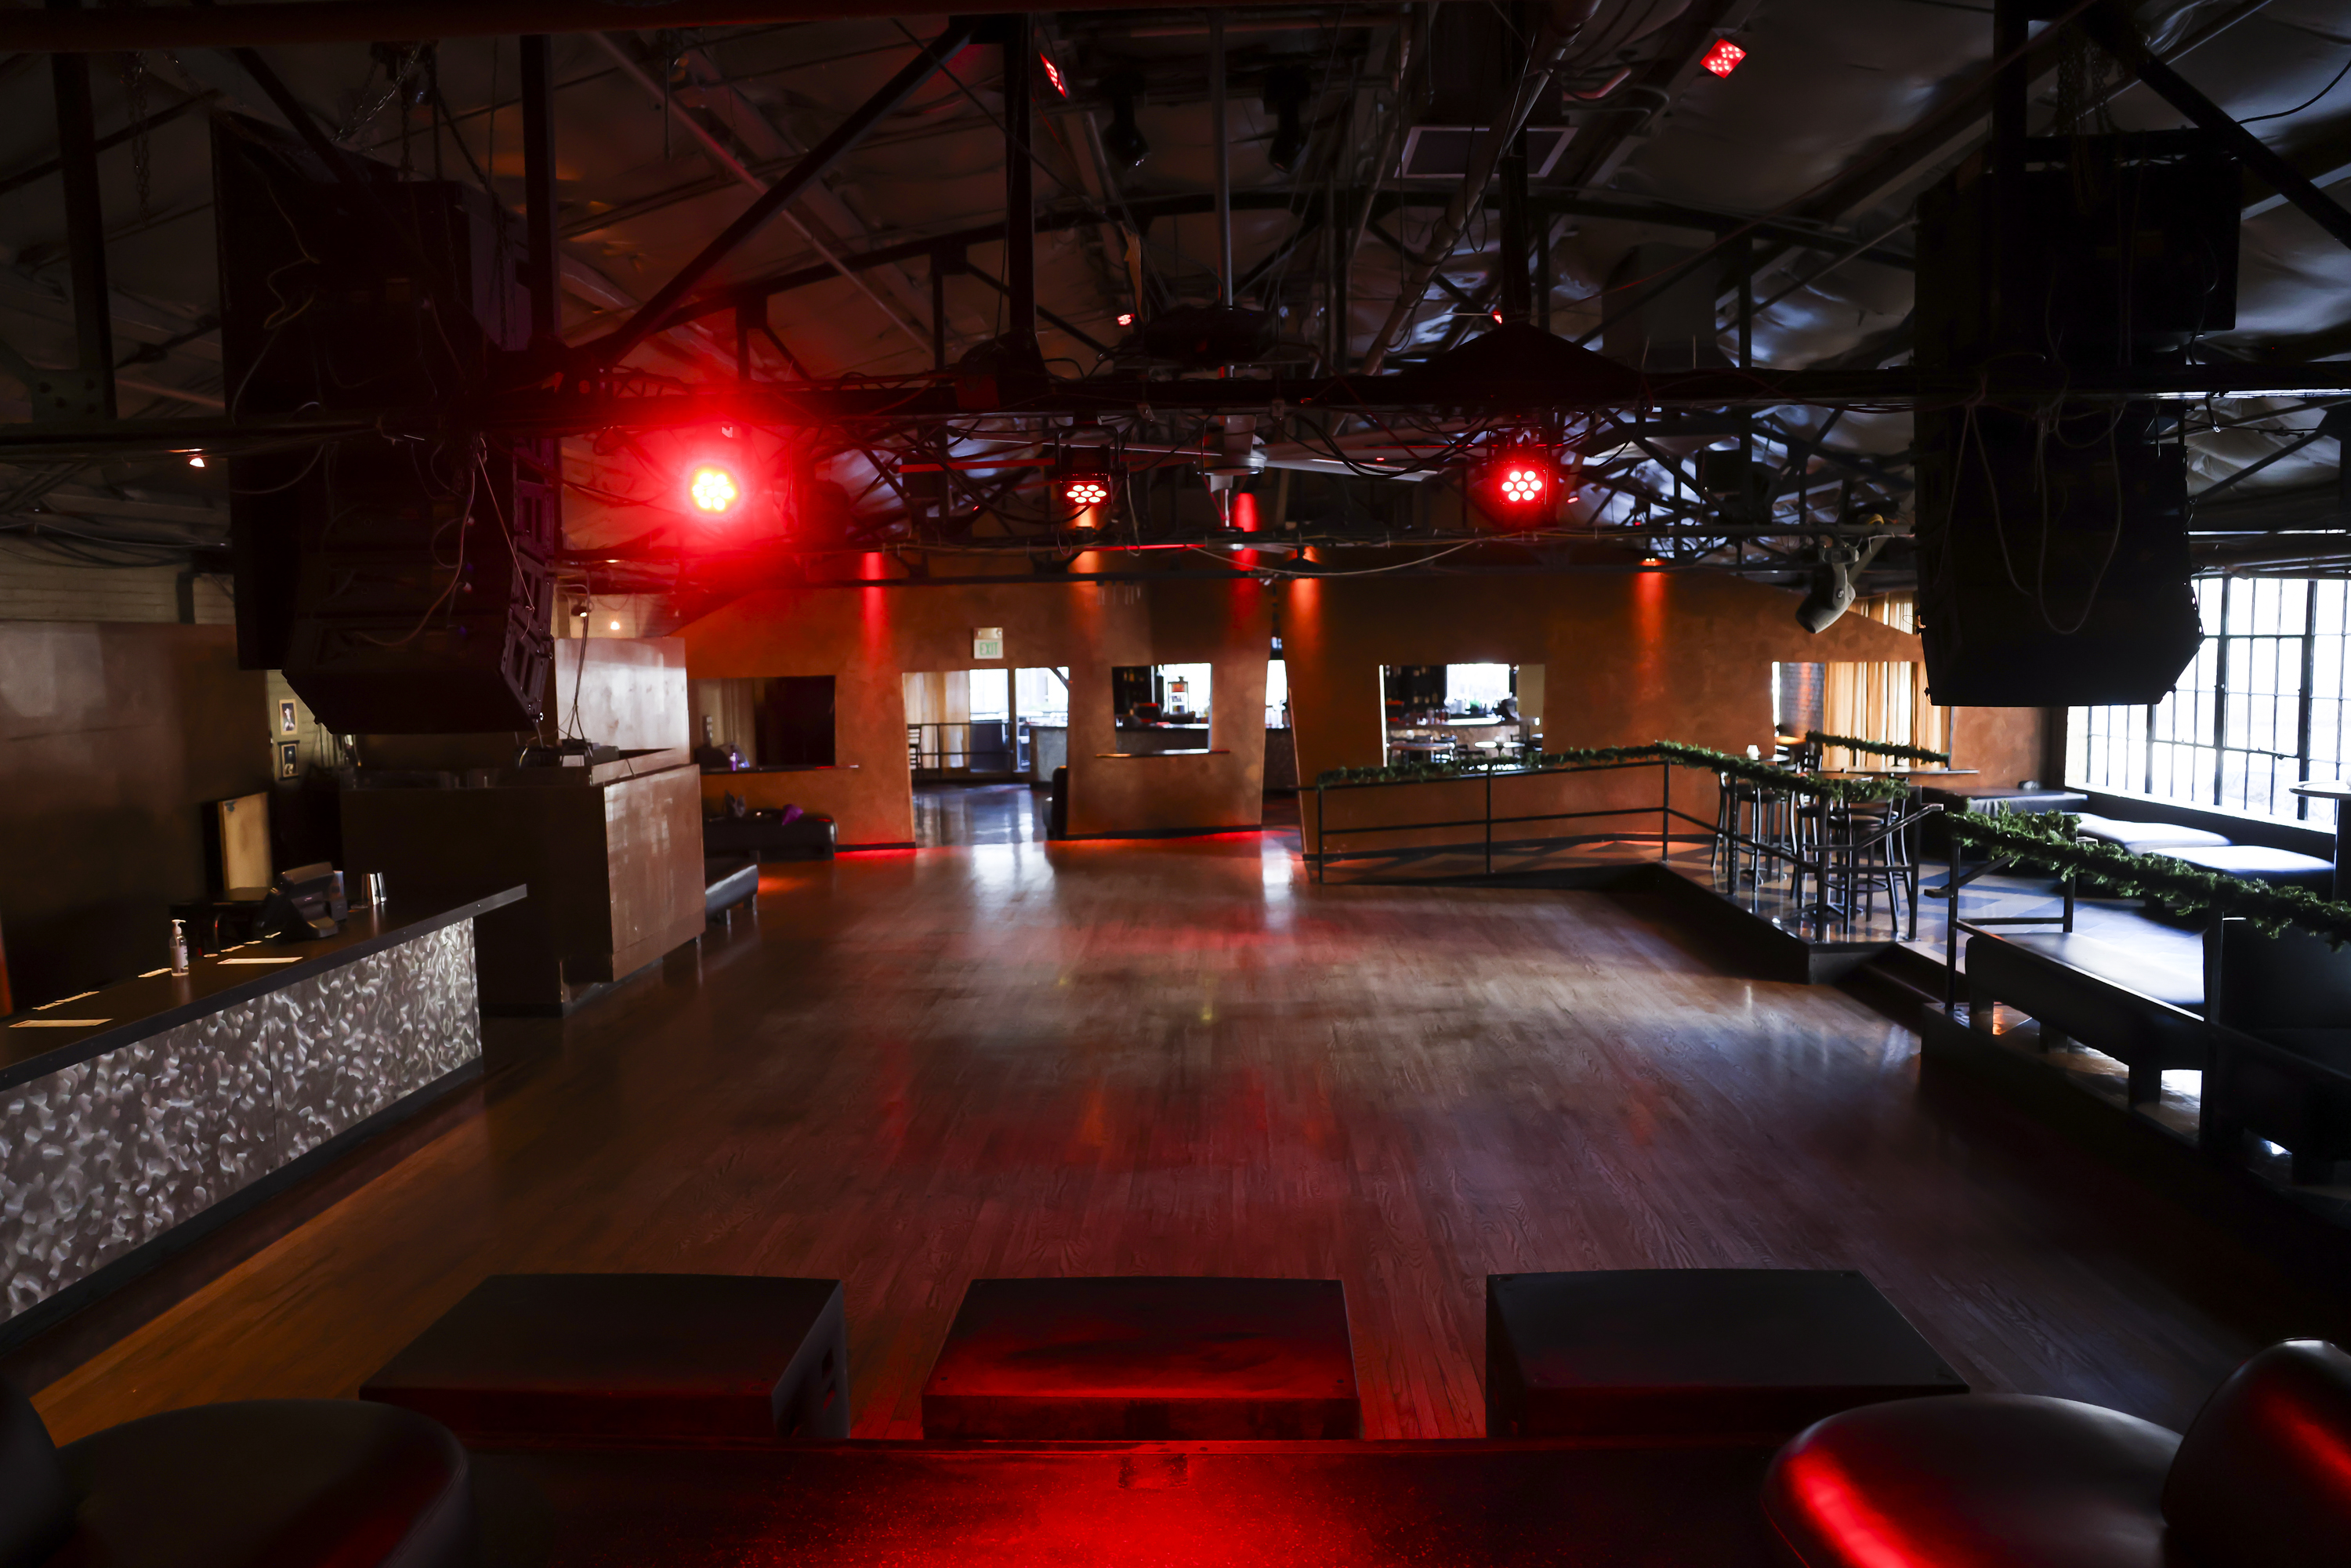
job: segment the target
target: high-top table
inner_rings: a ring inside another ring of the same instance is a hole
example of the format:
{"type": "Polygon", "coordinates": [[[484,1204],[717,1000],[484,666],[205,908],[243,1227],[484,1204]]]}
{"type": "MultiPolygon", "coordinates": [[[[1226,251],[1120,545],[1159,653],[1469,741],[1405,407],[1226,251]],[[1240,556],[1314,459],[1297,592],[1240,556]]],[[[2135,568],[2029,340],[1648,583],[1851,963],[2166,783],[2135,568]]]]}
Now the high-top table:
{"type": "Polygon", "coordinates": [[[193,962],[183,977],[163,969],[0,1019],[0,1257],[7,1286],[0,1347],[21,1342],[188,1240],[481,1071],[474,918],[526,897],[519,885],[468,898],[397,901],[384,910],[355,909],[337,936],[311,942],[251,942],[193,962]]]}
{"type": "Polygon", "coordinates": [[[2346,861],[2346,840],[2344,829],[2345,802],[2351,801],[2351,780],[2337,779],[2330,781],[2305,781],[2292,787],[2292,793],[2306,799],[2334,800],[2336,804],[2337,817],[2333,898],[2342,899],[2351,894],[2351,861],[2346,861]]]}

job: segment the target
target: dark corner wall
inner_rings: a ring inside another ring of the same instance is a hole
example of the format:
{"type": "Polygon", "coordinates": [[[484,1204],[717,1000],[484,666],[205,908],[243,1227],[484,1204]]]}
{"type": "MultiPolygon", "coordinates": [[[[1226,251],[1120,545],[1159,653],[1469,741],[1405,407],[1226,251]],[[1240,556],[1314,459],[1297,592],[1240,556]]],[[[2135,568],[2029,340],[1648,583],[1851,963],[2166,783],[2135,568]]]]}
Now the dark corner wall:
{"type": "Polygon", "coordinates": [[[207,891],[202,803],[266,789],[270,781],[265,676],[238,669],[232,626],[0,621],[0,927],[16,1007],[31,1007],[155,967],[166,960],[169,904],[207,891]]]}

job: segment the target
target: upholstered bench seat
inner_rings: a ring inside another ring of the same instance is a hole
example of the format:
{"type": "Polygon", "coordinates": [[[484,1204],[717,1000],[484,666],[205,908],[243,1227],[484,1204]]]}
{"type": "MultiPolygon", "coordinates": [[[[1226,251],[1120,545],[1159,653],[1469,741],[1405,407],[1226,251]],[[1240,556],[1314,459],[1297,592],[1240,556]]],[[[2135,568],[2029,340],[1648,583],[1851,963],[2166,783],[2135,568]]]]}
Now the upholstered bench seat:
{"type": "Polygon", "coordinates": [[[758,889],[759,860],[753,854],[705,856],[705,864],[706,921],[716,921],[737,906],[754,906],[758,889]]]}
{"type": "Polygon", "coordinates": [[[2078,838],[2108,843],[2132,853],[2168,852],[2179,848],[2231,848],[2231,841],[2218,832],[2164,822],[2125,821],[2085,813],[2078,815],[2078,838]]]}
{"type": "Polygon", "coordinates": [[[2166,848],[2158,852],[2209,871],[2255,882],[2305,888],[2325,898],[2332,895],[2335,868],[2331,861],[2263,846],[2232,845],[2222,847],[2166,848]]]}
{"type": "Polygon", "coordinates": [[[1487,1283],[1487,1437],[1700,1437],[1791,1433],[1831,1412],[1891,1399],[1963,1393],[1967,1385],[1865,1276],[1852,1270],[1685,1269],[1528,1273],[1489,1276],[1487,1283]]]}
{"type": "Polygon", "coordinates": [[[1975,1025],[1989,1030],[1994,1003],[2007,1003],[2043,1023],[2044,1046],[2060,1033],[2124,1062],[2128,1069],[2127,1096],[2134,1104],[2157,1099],[2166,1069],[2205,1069],[2210,1056],[2210,1038],[2199,1015],[2204,1005],[2202,977],[2198,967],[2152,962],[2078,934],[2032,934],[2010,936],[1974,936],[1967,943],[1965,965],[1975,1025]]]}
{"type": "Polygon", "coordinates": [[[1361,1414],[1343,1285],[1335,1281],[1228,1278],[1117,1277],[973,1281],[921,1395],[925,1438],[1046,1440],[1353,1438],[1361,1435],[1361,1414]]]}
{"type": "Polygon", "coordinates": [[[785,1437],[846,1437],[849,1414],[843,1297],[837,1281],[747,1276],[647,1274],[493,1275],[454,1306],[362,1385],[361,1398],[405,1406],[444,1423],[468,1440],[624,1438],[639,1441],[757,1444],[785,1437]]]}

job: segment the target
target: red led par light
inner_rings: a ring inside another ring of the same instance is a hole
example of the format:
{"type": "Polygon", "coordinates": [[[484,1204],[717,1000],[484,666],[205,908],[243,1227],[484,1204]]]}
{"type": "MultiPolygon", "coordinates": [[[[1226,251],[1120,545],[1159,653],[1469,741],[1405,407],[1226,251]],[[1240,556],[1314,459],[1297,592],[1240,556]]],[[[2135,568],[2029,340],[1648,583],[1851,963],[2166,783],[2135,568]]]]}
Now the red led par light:
{"type": "Polygon", "coordinates": [[[691,509],[698,516],[713,519],[730,515],[742,503],[744,492],[741,481],[732,468],[719,462],[705,461],[693,465],[686,484],[686,496],[691,509]]]}
{"type": "Polygon", "coordinates": [[[1053,491],[1062,505],[1075,512],[1074,522],[1080,527],[1096,526],[1095,510],[1109,505],[1117,492],[1117,455],[1108,447],[1092,444],[1063,445],[1054,465],[1053,491]]]}
{"type": "Polygon", "coordinates": [[[1548,447],[1523,445],[1507,448],[1486,461],[1474,475],[1472,482],[1490,517],[1506,527],[1539,527],[1552,517],[1565,480],[1559,456],[1548,447]]]}
{"type": "Polygon", "coordinates": [[[1720,78],[1728,78],[1746,57],[1747,51],[1727,39],[1719,39],[1699,62],[1703,68],[1720,78]]]}

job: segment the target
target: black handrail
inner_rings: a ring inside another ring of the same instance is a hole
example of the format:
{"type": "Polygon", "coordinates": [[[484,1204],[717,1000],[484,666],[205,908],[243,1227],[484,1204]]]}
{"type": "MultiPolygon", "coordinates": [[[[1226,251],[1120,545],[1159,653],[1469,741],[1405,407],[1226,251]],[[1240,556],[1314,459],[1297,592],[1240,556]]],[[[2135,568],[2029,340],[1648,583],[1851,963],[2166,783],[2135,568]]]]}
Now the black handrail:
{"type": "MultiPolygon", "coordinates": [[[[1388,851],[1336,851],[1330,847],[1335,837],[1481,827],[1485,873],[1493,873],[1494,827],[1523,823],[1646,815],[1653,808],[1635,806],[1497,816],[1492,806],[1494,779],[1576,775],[1654,767],[1660,768],[1659,839],[1661,856],[1670,853],[1671,829],[1676,820],[1703,829],[1718,853],[1726,841],[1790,865],[1799,898],[1806,876],[1815,883],[1815,912],[1831,915],[1836,911],[1827,901],[1831,870],[1840,854],[1849,865],[1853,855],[1909,832],[1927,818],[1944,810],[1938,803],[1889,813],[1886,822],[1870,836],[1833,842],[1823,838],[1817,857],[1808,859],[1787,844],[1764,841],[1674,808],[1671,795],[1672,759],[1644,759],[1541,768],[1488,768],[1449,777],[1315,783],[1317,849],[1308,852],[1318,883],[1325,882],[1328,864],[1334,861],[1374,857],[1388,851]],[[1484,812],[1478,816],[1332,827],[1328,814],[1331,793],[1426,784],[1455,784],[1483,780],[1484,812]]],[[[1916,940],[1918,890],[1914,877],[1909,893],[1909,939],[1916,940]]],[[[1723,789],[1734,787],[1729,776],[1717,776],[1723,789]]],[[[1811,797],[1833,807],[1825,797],[1811,797]]]]}

